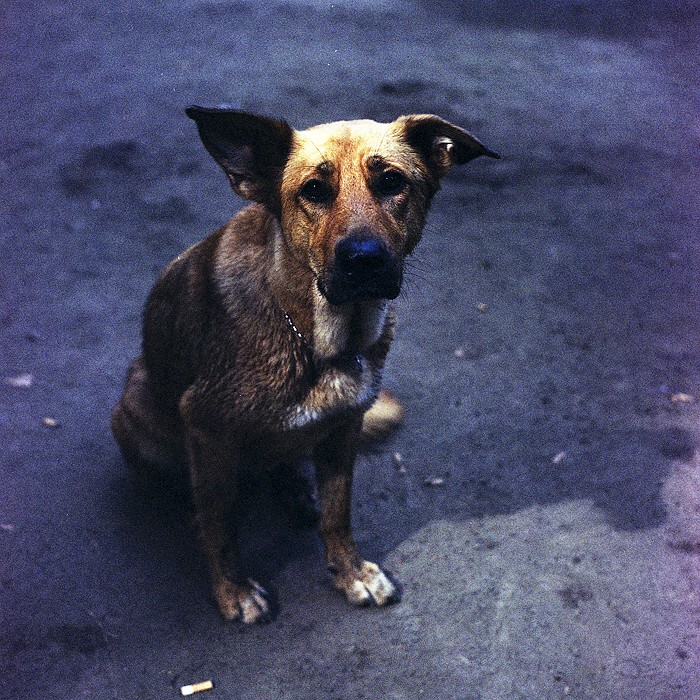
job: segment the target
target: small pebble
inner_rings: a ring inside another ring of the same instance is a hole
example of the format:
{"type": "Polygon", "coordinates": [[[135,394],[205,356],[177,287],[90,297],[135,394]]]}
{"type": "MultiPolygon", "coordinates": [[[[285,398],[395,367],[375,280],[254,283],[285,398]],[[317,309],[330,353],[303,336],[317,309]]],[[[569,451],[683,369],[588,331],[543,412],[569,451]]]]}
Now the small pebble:
{"type": "Polygon", "coordinates": [[[400,474],[405,474],[407,470],[404,463],[404,459],[401,453],[395,452],[392,456],[392,461],[395,467],[400,474]]]}
{"type": "Polygon", "coordinates": [[[13,377],[6,377],[4,380],[5,383],[13,387],[18,388],[30,388],[33,383],[33,376],[28,373],[24,373],[13,377]]]}

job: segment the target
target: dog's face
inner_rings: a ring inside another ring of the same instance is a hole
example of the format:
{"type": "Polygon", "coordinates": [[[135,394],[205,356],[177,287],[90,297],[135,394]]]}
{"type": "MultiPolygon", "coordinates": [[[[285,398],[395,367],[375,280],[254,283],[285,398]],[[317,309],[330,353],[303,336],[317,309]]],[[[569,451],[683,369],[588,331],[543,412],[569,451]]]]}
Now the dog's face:
{"type": "Polygon", "coordinates": [[[334,306],[370,299],[393,299],[400,293],[404,260],[418,243],[432,196],[439,187],[440,181],[454,164],[463,164],[481,155],[498,157],[469,133],[433,115],[404,116],[387,125],[367,120],[329,123],[298,132],[282,122],[235,111],[190,107],[186,113],[196,121],[205,146],[225,171],[235,191],[243,197],[263,204],[279,219],[284,236],[294,256],[312,271],[321,294],[334,306]]]}

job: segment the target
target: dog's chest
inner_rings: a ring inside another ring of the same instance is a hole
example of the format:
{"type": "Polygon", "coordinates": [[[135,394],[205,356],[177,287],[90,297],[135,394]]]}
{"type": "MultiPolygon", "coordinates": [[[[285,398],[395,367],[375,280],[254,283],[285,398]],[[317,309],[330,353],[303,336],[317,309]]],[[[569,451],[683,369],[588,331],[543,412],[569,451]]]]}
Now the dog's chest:
{"type": "Polygon", "coordinates": [[[366,312],[363,307],[360,321],[354,318],[352,310],[334,314],[314,308],[314,337],[308,337],[298,331],[292,320],[269,295],[269,291],[253,284],[250,275],[234,275],[231,270],[224,270],[217,279],[225,303],[227,332],[218,348],[221,353],[219,367],[210,366],[209,377],[226,374],[226,400],[219,409],[228,425],[258,439],[263,435],[288,434],[294,431],[307,432],[369,408],[379,392],[384,353],[375,348],[376,337],[391,325],[384,304],[371,304],[366,312]],[[325,333],[316,333],[319,328],[325,329],[325,333]]]}
{"type": "Polygon", "coordinates": [[[305,429],[354,411],[365,411],[377,397],[380,383],[380,374],[365,357],[354,356],[331,363],[327,363],[319,369],[316,380],[302,399],[291,404],[286,413],[284,424],[285,430],[305,429]]]}
{"type": "Polygon", "coordinates": [[[381,368],[374,359],[361,355],[351,355],[325,360],[316,358],[311,347],[288,328],[279,324],[256,324],[237,334],[235,347],[231,338],[228,352],[223,347],[219,372],[211,371],[208,375],[213,377],[224,368],[225,381],[210,386],[211,405],[231,431],[242,436],[249,436],[257,442],[267,436],[271,438],[297,432],[301,435],[330,427],[339,420],[368,409],[378,395],[381,381],[381,368]]]}

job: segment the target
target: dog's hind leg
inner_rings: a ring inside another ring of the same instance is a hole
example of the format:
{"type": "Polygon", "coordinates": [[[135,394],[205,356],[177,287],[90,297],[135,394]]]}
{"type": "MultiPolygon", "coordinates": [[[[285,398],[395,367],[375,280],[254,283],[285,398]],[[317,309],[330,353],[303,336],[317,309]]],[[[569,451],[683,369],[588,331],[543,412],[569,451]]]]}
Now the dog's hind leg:
{"type": "Polygon", "coordinates": [[[386,390],[382,389],[373,405],[365,412],[362,425],[362,437],[369,440],[379,440],[383,438],[400,425],[404,417],[404,410],[402,406],[396,398],[386,390]]]}
{"type": "Polygon", "coordinates": [[[141,476],[161,478],[179,473],[186,478],[186,452],[178,415],[170,416],[158,407],[150,388],[148,374],[142,357],[138,356],[132,363],[128,371],[125,389],[111,416],[111,429],[127,463],[141,476]]]}

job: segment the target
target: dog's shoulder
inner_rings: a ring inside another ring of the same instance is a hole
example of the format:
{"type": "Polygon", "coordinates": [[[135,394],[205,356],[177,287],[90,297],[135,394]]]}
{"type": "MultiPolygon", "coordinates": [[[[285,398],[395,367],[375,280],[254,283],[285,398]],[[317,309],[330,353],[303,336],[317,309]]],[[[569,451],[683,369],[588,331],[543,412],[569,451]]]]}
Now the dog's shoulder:
{"type": "Polygon", "coordinates": [[[270,298],[268,280],[273,263],[271,257],[271,240],[278,225],[274,217],[261,205],[252,205],[240,211],[222,230],[210,263],[208,274],[224,309],[230,317],[242,319],[247,323],[254,323],[257,316],[271,303],[270,298]]]}
{"type": "MultiPolygon", "coordinates": [[[[275,218],[267,208],[260,204],[250,204],[239,211],[222,229],[222,244],[234,246],[240,250],[247,248],[264,248],[267,244],[276,222],[275,218]]],[[[231,251],[235,253],[235,248],[231,251]]]]}
{"type": "Polygon", "coordinates": [[[149,304],[159,301],[177,307],[177,314],[185,314],[194,309],[201,317],[202,305],[210,310],[222,306],[224,311],[244,300],[261,299],[264,295],[266,271],[269,266],[269,240],[276,222],[266,209],[259,205],[251,205],[241,210],[224,226],[193,245],[170,262],[161,274],[152,291],[149,304]]]}

